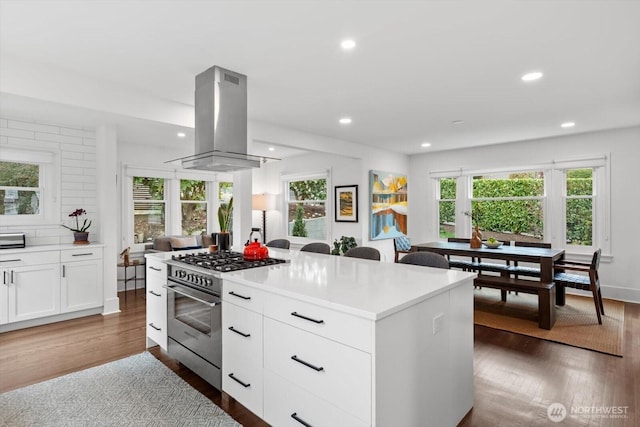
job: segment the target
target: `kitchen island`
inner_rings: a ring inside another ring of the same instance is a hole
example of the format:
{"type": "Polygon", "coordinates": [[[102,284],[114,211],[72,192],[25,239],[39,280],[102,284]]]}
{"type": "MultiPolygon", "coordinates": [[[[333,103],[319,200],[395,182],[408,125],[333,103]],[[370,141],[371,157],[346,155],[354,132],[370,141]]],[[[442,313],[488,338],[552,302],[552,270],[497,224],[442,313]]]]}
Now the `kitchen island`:
{"type": "Polygon", "coordinates": [[[274,249],[270,248],[270,256],[289,259],[289,263],[222,274],[223,390],[271,425],[356,426],[455,426],[473,406],[473,273],[274,249]]]}

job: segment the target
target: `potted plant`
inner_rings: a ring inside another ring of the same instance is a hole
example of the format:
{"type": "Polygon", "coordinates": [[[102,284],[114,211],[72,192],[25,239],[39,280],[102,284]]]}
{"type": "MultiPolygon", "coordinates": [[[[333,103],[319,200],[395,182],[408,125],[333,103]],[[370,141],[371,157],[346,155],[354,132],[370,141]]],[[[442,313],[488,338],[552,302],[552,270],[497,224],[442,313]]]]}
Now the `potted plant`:
{"type": "Polygon", "coordinates": [[[66,228],[74,232],[74,244],[89,244],[88,237],[89,232],[87,231],[91,225],[92,221],[85,218],[80,226],[80,217],[86,214],[86,210],[79,208],[81,209],[77,209],[68,215],[70,217],[74,217],[76,222],[75,227],[70,227],[66,225],[62,224],[61,225],[66,228]]]}
{"type": "Polygon", "coordinates": [[[341,236],[340,240],[335,239],[333,243],[334,247],[331,252],[331,254],[336,255],[340,255],[346,253],[350,249],[357,246],[355,238],[351,237],[341,236]]]}
{"type": "Polygon", "coordinates": [[[221,203],[218,209],[218,219],[220,228],[220,232],[218,235],[218,246],[220,250],[230,250],[230,232],[232,227],[233,207],[233,197],[231,197],[228,203],[221,203]]]}

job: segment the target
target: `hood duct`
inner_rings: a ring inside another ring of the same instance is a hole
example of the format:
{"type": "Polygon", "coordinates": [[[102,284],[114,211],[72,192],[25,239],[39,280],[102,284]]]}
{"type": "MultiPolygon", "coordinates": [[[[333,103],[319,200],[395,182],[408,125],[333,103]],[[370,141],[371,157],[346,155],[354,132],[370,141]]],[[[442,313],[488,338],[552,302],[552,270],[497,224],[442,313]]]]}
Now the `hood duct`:
{"type": "Polygon", "coordinates": [[[216,66],[214,66],[196,76],[195,103],[195,155],[181,158],[182,168],[224,172],[228,172],[260,167],[261,160],[266,161],[263,157],[247,154],[247,76],[216,66]]]}

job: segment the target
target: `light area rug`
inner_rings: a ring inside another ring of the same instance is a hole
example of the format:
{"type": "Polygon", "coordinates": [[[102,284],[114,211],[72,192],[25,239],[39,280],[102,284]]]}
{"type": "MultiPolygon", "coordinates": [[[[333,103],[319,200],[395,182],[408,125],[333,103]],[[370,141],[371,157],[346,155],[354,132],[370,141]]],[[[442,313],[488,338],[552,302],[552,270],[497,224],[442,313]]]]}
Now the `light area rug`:
{"type": "Polygon", "coordinates": [[[178,376],[147,351],[130,357],[1,394],[0,399],[0,426],[79,426],[199,426],[232,427],[241,426],[220,408],[178,376]]]}
{"type": "Polygon", "coordinates": [[[500,290],[484,288],[474,290],[474,323],[480,325],[525,335],[622,357],[623,351],[624,319],[624,302],[613,300],[604,299],[604,308],[603,325],[598,324],[593,298],[566,294],[566,306],[556,306],[556,322],[550,331],[538,328],[538,305],[537,296],[528,294],[507,294],[507,303],[500,301],[500,290]]]}

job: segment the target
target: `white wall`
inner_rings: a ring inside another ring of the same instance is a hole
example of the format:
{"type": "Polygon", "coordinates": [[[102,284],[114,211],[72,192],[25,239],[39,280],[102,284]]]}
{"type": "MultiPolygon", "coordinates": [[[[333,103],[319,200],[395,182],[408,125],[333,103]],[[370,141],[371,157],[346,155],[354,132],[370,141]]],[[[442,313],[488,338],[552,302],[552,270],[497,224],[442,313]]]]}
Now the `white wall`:
{"type": "Polygon", "coordinates": [[[87,218],[93,221],[90,230],[90,241],[100,242],[100,217],[97,198],[98,188],[96,173],[96,142],[95,131],[33,121],[0,118],[0,150],[4,147],[15,147],[25,149],[33,149],[55,153],[60,162],[59,179],[53,186],[59,199],[59,210],[54,222],[29,226],[9,226],[0,223],[0,231],[17,231],[26,233],[27,246],[73,243],[73,233],[59,225],[63,222],[70,226],[68,214],[79,208],[87,210],[87,218]]]}
{"type": "Polygon", "coordinates": [[[611,177],[611,262],[602,263],[600,269],[603,296],[613,298],[640,302],[640,277],[637,273],[638,247],[640,240],[640,186],[640,168],[638,164],[640,157],[640,127],[579,134],[562,137],[511,143],[468,149],[438,152],[412,157],[410,162],[411,182],[418,191],[410,192],[409,217],[409,235],[414,242],[430,241],[438,238],[437,229],[428,226],[427,216],[433,211],[435,200],[429,195],[429,172],[468,168],[480,169],[512,165],[516,166],[546,162],[555,159],[565,159],[583,155],[603,154],[610,155],[611,177]],[[425,218],[424,223],[416,219],[425,218]]]}
{"type": "MultiPolygon", "coordinates": [[[[254,193],[266,193],[281,194],[280,174],[317,171],[330,168],[332,172],[332,186],[328,195],[333,201],[334,185],[358,185],[359,213],[359,220],[357,224],[339,223],[332,222],[332,239],[343,235],[355,237],[360,245],[376,247],[380,250],[384,261],[393,262],[393,244],[391,239],[371,241],[369,237],[369,170],[378,170],[409,174],[409,157],[404,155],[342,140],[307,133],[252,120],[250,127],[254,139],[275,144],[295,147],[312,151],[311,154],[264,165],[261,170],[254,172],[253,185],[254,193]]],[[[275,236],[275,226],[282,237],[284,221],[280,212],[269,212],[267,226],[268,240],[275,236]]],[[[261,226],[261,215],[254,213],[252,226],[261,226]]],[[[409,204],[413,203],[411,190],[412,186],[412,177],[408,175],[410,197],[409,204]]],[[[333,210],[328,213],[333,220],[333,210]]],[[[414,220],[409,215],[408,224],[414,220]]]]}

